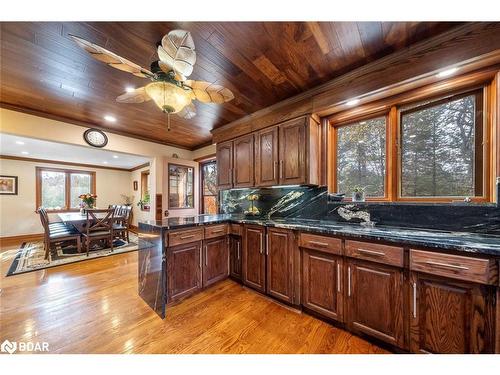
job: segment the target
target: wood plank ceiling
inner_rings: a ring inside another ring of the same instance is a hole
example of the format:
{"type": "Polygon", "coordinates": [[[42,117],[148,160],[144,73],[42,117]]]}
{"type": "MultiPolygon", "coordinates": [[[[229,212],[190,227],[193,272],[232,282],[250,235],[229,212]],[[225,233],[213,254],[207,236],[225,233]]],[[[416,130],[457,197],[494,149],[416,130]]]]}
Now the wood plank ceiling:
{"type": "Polygon", "coordinates": [[[116,133],[191,149],[210,143],[211,130],[325,82],[373,60],[454,27],[458,23],[412,22],[339,22],[327,23],[305,22],[212,23],[200,22],[174,23],[152,22],[115,22],[85,23],[70,22],[66,23],[1,23],[1,39],[0,102],[3,107],[21,110],[82,125],[99,127],[116,133]],[[114,101],[128,86],[139,87],[145,85],[147,81],[109,67],[95,60],[81,50],[69,39],[68,34],[77,35],[106,48],[146,68],[156,59],[155,46],[164,34],[175,28],[182,28],[192,32],[197,52],[197,61],[191,78],[220,83],[233,91],[236,99],[223,105],[196,103],[197,116],[189,121],[172,116],[172,131],[166,132],[166,119],[153,102],[138,104],[119,104],[114,101]],[[118,119],[115,123],[107,123],[102,117],[110,113],[118,119]]]}

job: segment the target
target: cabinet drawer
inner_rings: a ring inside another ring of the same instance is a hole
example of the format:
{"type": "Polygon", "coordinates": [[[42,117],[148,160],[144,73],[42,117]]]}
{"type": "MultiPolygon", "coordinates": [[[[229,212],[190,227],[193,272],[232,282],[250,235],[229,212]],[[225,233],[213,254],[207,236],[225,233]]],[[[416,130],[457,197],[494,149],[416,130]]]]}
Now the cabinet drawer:
{"type": "Polygon", "coordinates": [[[440,253],[411,249],[410,252],[410,270],[415,271],[462,280],[485,284],[495,283],[498,277],[496,265],[493,260],[484,259],[440,253]]]}
{"type": "Polygon", "coordinates": [[[342,242],[340,239],[336,238],[318,235],[307,233],[300,233],[299,246],[304,248],[313,249],[328,253],[342,255],[342,242]]]}
{"type": "Polygon", "coordinates": [[[197,228],[195,229],[181,230],[173,231],[168,233],[168,246],[170,247],[193,242],[203,240],[203,228],[197,228]]]}
{"type": "Polygon", "coordinates": [[[212,225],[204,227],[205,239],[214,238],[222,236],[225,236],[227,233],[227,224],[222,224],[218,225],[212,225]]]}
{"type": "Polygon", "coordinates": [[[243,228],[244,227],[240,224],[231,223],[229,226],[229,234],[240,236],[242,236],[243,228]]]}
{"type": "Polygon", "coordinates": [[[403,248],[399,247],[367,242],[346,240],[345,244],[346,254],[347,256],[359,259],[367,260],[379,263],[401,267],[403,266],[403,248]]]}

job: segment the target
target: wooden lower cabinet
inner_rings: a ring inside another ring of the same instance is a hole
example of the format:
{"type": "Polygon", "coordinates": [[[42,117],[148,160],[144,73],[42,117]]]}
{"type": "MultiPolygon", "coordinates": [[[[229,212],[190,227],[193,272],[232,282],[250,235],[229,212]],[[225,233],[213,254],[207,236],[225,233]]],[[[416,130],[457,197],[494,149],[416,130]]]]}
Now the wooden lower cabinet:
{"type": "Polygon", "coordinates": [[[265,293],[266,287],[266,265],[265,242],[265,227],[254,225],[248,225],[244,228],[242,261],[243,269],[242,268],[243,283],[248,286],[265,293]]]}
{"type": "Polygon", "coordinates": [[[203,285],[204,287],[212,284],[225,278],[229,275],[229,260],[228,237],[226,236],[216,238],[207,240],[204,241],[203,265],[204,263],[203,272],[203,285]]]}
{"type": "Polygon", "coordinates": [[[230,235],[229,240],[230,262],[230,276],[235,279],[241,280],[242,276],[242,240],[241,236],[230,235]]]}
{"type": "Polygon", "coordinates": [[[201,250],[202,246],[201,241],[188,244],[167,248],[167,302],[173,302],[196,292],[202,288],[201,250]]]}
{"type": "Polygon", "coordinates": [[[395,267],[352,259],[348,259],[346,280],[347,294],[347,305],[346,319],[347,325],[352,331],[367,334],[400,348],[405,348],[404,279],[403,270],[395,267]]]}
{"type": "Polygon", "coordinates": [[[297,249],[295,245],[293,232],[285,229],[268,228],[266,246],[266,262],[267,266],[266,279],[266,293],[275,298],[288,303],[293,303],[295,299],[294,296],[294,254],[297,249]]]}
{"type": "Polygon", "coordinates": [[[343,290],[342,286],[343,262],[341,257],[330,254],[309,249],[303,249],[302,258],[302,305],[307,308],[316,312],[326,317],[339,321],[343,321],[343,290]]]}
{"type": "Polygon", "coordinates": [[[468,282],[464,282],[415,272],[411,272],[410,277],[410,351],[417,353],[494,353],[494,291],[491,287],[468,282]]]}

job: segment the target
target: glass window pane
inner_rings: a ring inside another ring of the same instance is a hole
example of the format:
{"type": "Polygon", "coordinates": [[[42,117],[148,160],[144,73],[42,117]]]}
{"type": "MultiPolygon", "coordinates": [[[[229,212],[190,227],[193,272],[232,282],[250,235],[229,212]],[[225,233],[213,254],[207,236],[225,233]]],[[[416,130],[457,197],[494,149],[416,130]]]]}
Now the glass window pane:
{"type": "Polygon", "coordinates": [[[371,197],[385,197],[386,148],[386,121],[385,117],[379,117],[339,127],[337,130],[337,192],[344,193],[348,196],[352,193],[354,188],[359,186],[364,188],[366,196],[371,197]]]}
{"type": "Polygon", "coordinates": [[[203,199],[203,209],[204,207],[203,213],[206,214],[217,214],[217,207],[216,196],[204,196],[203,199]]]}
{"type": "Polygon", "coordinates": [[[217,177],[217,172],[216,161],[212,162],[206,163],[202,165],[203,187],[203,195],[217,195],[217,183],[216,185],[217,177]]]}
{"type": "Polygon", "coordinates": [[[82,173],[72,173],[70,176],[70,202],[71,208],[78,208],[81,201],[78,197],[82,194],[92,193],[91,188],[91,175],[82,173]]]}
{"type": "Polygon", "coordinates": [[[169,208],[194,208],[194,168],[174,165],[169,165],[169,208]]]}
{"type": "MultiPolygon", "coordinates": [[[[438,104],[434,106],[403,112],[401,118],[402,149],[401,158],[401,196],[406,197],[432,197],[467,196],[482,195],[482,191],[475,191],[475,139],[476,95],[471,95],[438,104]]],[[[482,173],[479,179],[478,190],[482,190],[482,173]]],[[[483,173],[482,168],[476,172],[483,173]]]]}
{"type": "Polygon", "coordinates": [[[49,210],[58,209],[65,209],[65,193],[66,187],[65,180],[66,176],[64,172],[48,171],[41,171],[41,205],[45,208],[49,210]]]}

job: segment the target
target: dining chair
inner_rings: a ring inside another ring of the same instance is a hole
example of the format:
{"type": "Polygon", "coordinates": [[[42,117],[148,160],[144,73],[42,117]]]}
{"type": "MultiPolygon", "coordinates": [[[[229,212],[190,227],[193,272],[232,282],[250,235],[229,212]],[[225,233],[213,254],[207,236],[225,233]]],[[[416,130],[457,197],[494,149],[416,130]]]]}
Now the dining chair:
{"type": "Polygon", "coordinates": [[[51,250],[51,245],[54,243],[62,243],[68,241],[76,241],[77,251],[79,254],[81,251],[81,237],[79,232],[74,228],[67,226],[63,223],[50,223],[50,221],[47,212],[43,207],[39,207],[37,211],[40,216],[41,223],[44,229],[44,241],[45,259],[49,259],[50,254],[51,250]]]}
{"type": "Polygon", "coordinates": [[[106,240],[112,252],[113,250],[113,228],[115,208],[110,208],[108,209],[86,209],[86,221],[85,232],[81,234],[85,242],[87,257],[89,254],[90,246],[92,242],[106,240]]]}
{"type": "Polygon", "coordinates": [[[117,218],[113,226],[113,230],[115,235],[115,238],[119,238],[127,241],[127,243],[130,243],[129,234],[132,206],[118,206],[120,207],[118,211],[117,218]]]}

